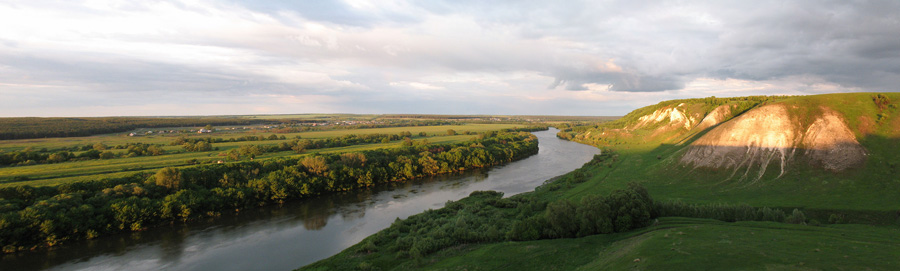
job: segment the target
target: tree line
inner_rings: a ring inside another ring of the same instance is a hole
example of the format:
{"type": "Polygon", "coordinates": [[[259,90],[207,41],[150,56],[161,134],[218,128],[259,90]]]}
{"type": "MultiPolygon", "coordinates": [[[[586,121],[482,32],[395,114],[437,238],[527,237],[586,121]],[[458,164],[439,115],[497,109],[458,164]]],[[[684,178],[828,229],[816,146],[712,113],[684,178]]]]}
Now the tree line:
{"type": "MultiPolygon", "coordinates": [[[[503,199],[503,193],[494,191],[476,191],[461,200],[448,202],[443,208],[426,211],[403,220],[398,219],[388,228],[377,233],[348,249],[362,255],[390,255],[397,258],[421,259],[440,250],[466,244],[526,240],[564,238],[604,233],[621,232],[650,225],[657,214],[653,210],[653,201],[642,186],[634,184],[605,196],[590,195],[575,203],[566,199],[550,201],[533,193],[520,194],[503,199]]],[[[352,257],[355,261],[345,262],[350,266],[331,266],[335,270],[352,269],[373,264],[365,261],[366,257],[352,257]]],[[[315,264],[306,268],[316,268],[315,264]]]]}
{"type": "Polygon", "coordinates": [[[138,231],[160,223],[191,220],[198,217],[215,216],[230,210],[237,210],[340,191],[364,188],[386,183],[506,163],[532,155],[538,152],[537,137],[525,132],[492,133],[463,143],[422,145],[339,154],[315,154],[299,158],[287,158],[196,166],[183,168],[164,168],[154,173],[140,173],[125,177],[67,183],[52,187],[38,187],[22,186],[0,188],[0,241],[3,251],[10,252],[44,246],[53,246],[68,240],[87,239],[114,232],[127,231],[138,231]]]}
{"type": "Polygon", "coordinates": [[[209,125],[245,125],[271,123],[272,120],[227,118],[208,118],[204,117],[188,118],[160,118],[138,117],[106,117],[84,118],[50,118],[28,117],[19,117],[17,118],[0,118],[0,140],[57,137],[71,137],[123,132],[139,128],[180,127],[187,127],[209,125]]]}
{"type": "Polygon", "coordinates": [[[66,148],[56,151],[36,150],[29,148],[20,151],[16,151],[0,153],[0,166],[23,166],[39,164],[60,163],[70,161],[80,161],[100,159],[110,159],[122,157],[149,156],[162,155],[166,153],[161,144],[149,144],[137,142],[111,147],[107,146],[101,143],[79,147],[66,148]],[[124,152],[116,153],[112,152],[111,149],[124,149],[124,152]],[[78,153],[71,151],[67,149],[72,149],[85,150],[78,153]]]}
{"type": "MultiPolygon", "coordinates": [[[[548,181],[531,192],[504,198],[503,193],[494,191],[475,191],[465,198],[455,201],[449,201],[443,208],[431,210],[403,219],[398,219],[389,227],[371,236],[342,252],[341,261],[322,261],[303,268],[308,269],[330,269],[339,270],[387,268],[406,259],[420,260],[433,253],[466,244],[488,243],[580,237],[597,234],[605,234],[629,231],[653,225],[655,218],[673,216],[715,219],[728,222],[743,221],[768,221],[801,224],[810,222],[802,211],[795,209],[788,215],[782,209],[728,204],[689,204],[678,201],[655,201],[643,186],[637,183],[629,183],[626,187],[604,195],[593,194],[573,199],[559,197],[566,191],[586,181],[591,170],[603,166],[605,160],[614,159],[615,155],[598,154],[583,167],[563,176],[548,181]]],[[[832,214],[828,221],[846,221],[845,217],[832,214]]]]}

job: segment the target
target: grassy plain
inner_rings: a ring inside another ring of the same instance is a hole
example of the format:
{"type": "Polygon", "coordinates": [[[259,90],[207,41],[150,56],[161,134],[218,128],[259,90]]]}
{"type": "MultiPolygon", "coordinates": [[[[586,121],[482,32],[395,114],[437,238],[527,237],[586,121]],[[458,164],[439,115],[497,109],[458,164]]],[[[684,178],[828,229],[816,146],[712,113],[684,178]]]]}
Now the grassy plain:
{"type": "MultiPolygon", "coordinates": [[[[0,141],[0,151],[16,151],[31,147],[35,149],[47,148],[53,149],[78,145],[90,145],[101,143],[112,146],[138,142],[148,144],[167,144],[179,137],[194,138],[205,138],[210,137],[227,139],[245,136],[267,136],[275,134],[271,131],[259,130],[226,130],[209,134],[184,133],[129,137],[127,133],[122,133],[82,137],[8,140],[0,141]]],[[[278,133],[277,136],[284,136],[289,139],[299,136],[305,139],[316,139],[327,138],[351,134],[397,134],[408,130],[416,138],[419,132],[427,132],[429,136],[446,135],[449,128],[461,133],[466,131],[481,132],[517,127],[522,127],[526,125],[506,124],[466,124],[464,125],[423,126],[352,129],[340,129],[291,133],[278,133]]],[[[164,130],[164,128],[151,130],[164,130]]],[[[264,141],[270,143],[275,141],[264,141]]]]}
{"type": "MultiPolygon", "coordinates": [[[[182,146],[163,146],[167,154],[156,156],[144,156],[98,160],[76,161],[52,164],[0,167],[0,187],[14,186],[25,184],[33,186],[45,186],[80,180],[88,180],[109,177],[118,177],[144,171],[153,171],[165,167],[179,167],[190,166],[190,161],[195,159],[200,163],[208,163],[227,160],[221,154],[244,145],[268,146],[290,141],[297,136],[306,139],[321,139],[353,134],[396,134],[407,131],[413,134],[412,139],[417,140],[427,139],[430,143],[454,143],[472,139],[474,135],[447,135],[447,130],[452,129],[460,133],[468,131],[475,133],[524,126],[511,124],[468,124],[464,125],[430,126],[397,127],[362,129],[343,129],[276,134],[288,138],[283,140],[272,140],[214,143],[213,147],[219,150],[203,152],[183,152],[182,146]],[[11,182],[12,178],[25,177],[28,181],[11,182]],[[425,132],[428,137],[419,137],[419,132],[425,132]]],[[[218,132],[210,134],[173,134],[131,137],[120,134],[103,135],[86,137],[13,140],[0,141],[0,149],[7,151],[19,150],[31,147],[35,149],[46,148],[51,149],[79,145],[90,145],[101,143],[111,146],[137,142],[148,144],[167,144],[182,136],[189,138],[237,138],[248,135],[257,136],[270,136],[272,132],[248,130],[244,132],[218,132]]],[[[400,146],[401,140],[388,143],[369,144],[310,150],[303,154],[287,151],[268,153],[258,156],[254,159],[265,159],[306,155],[312,153],[346,152],[396,147],[400,146]]],[[[119,153],[126,150],[110,150],[119,153]]]]}
{"type": "MultiPolygon", "coordinates": [[[[606,162],[608,168],[601,172],[592,173],[592,180],[570,190],[567,197],[577,197],[594,193],[605,193],[624,187],[629,181],[643,184],[656,199],[679,200],[690,203],[744,203],[754,206],[780,207],[790,209],[841,211],[862,213],[866,211],[887,212],[900,209],[900,167],[900,157],[896,153],[900,148],[900,110],[888,107],[880,112],[872,101],[872,93],[853,93],[792,97],[779,101],[801,116],[815,116],[823,105],[840,112],[867,152],[865,166],[841,172],[827,171],[811,165],[802,159],[802,150],[789,162],[784,176],[778,177],[778,166],[773,163],[763,178],[758,181],[729,178],[733,174],[742,175],[744,170],[726,169],[715,170],[686,167],[678,162],[687,145],[700,136],[691,137],[680,145],[658,139],[644,142],[639,140],[622,141],[606,148],[616,149],[617,159],[606,162]],[[879,113],[882,120],[878,124],[879,113]]],[[[900,94],[884,94],[894,101],[900,101],[900,94]]],[[[891,223],[900,222],[900,218],[887,218],[884,222],[891,223]]],[[[811,123],[810,119],[797,121],[811,123]]]]}
{"type": "MultiPolygon", "coordinates": [[[[865,166],[842,172],[825,171],[806,162],[801,153],[788,163],[786,173],[779,177],[777,170],[769,170],[759,181],[730,178],[735,169],[697,169],[681,165],[678,161],[688,145],[707,131],[681,136],[666,132],[627,130],[630,135],[612,139],[602,146],[608,156],[596,167],[586,167],[579,173],[587,179],[578,183],[567,183],[556,189],[538,189],[529,195],[550,202],[566,199],[576,202],[588,195],[606,195],[633,182],[642,184],[656,201],[676,200],[692,204],[745,204],[756,207],[773,207],[790,213],[795,208],[806,212],[807,226],[770,222],[726,222],[696,218],[662,217],[652,226],[624,233],[600,234],[577,238],[459,245],[433,253],[423,258],[398,257],[381,252],[368,254],[355,252],[365,249],[363,242],[331,258],[303,268],[307,270],[332,270],[341,263],[365,260],[360,267],[374,266],[383,270],[868,270],[897,270],[900,265],[900,200],[900,157],[896,154],[900,147],[900,93],[883,94],[896,105],[879,108],[874,102],[872,92],[780,98],[768,102],[783,103],[798,117],[795,122],[808,125],[823,105],[840,112],[867,152],[865,166]]],[[[665,105],[657,105],[637,110],[633,120],[665,105]]],[[[575,175],[570,173],[555,180],[559,182],[575,175]]]]}
{"type": "Polygon", "coordinates": [[[425,259],[418,265],[414,263],[398,266],[397,270],[415,269],[430,270],[722,270],[860,270],[891,270],[900,265],[900,248],[892,237],[900,234],[900,229],[893,227],[882,227],[863,225],[835,225],[819,227],[769,222],[740,222],[730,223],[705,219],[667,217],[660,219],[657,225],[630,232],[591,236],[580,238],[498,243],[483,245],[462,246],[425,259]]]}

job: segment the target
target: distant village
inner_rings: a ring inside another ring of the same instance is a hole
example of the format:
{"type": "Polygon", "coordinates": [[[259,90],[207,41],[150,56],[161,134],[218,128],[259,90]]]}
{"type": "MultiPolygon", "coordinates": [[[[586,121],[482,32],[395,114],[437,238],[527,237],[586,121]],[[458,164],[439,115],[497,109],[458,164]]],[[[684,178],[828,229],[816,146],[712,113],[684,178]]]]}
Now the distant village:
{"type": "Polygon", "coordinates": [[[158,130],[150,129],[139,129],[136,131],[128,133],[127,136],[131,137],[140,136],[148,136],[152,135],[196,133],[201,134],[228,131],[255,130],[266,130],[290,128],[301,127],[318,127],[341,126],[364,125],[371,125],[384,124],[387,122],[381,121],[356,121],[349,120],[345,121],[310,122],[286,124],[268,125],[251,126],[231,127],[227,126],[209,129],[205,128],[175,129],[162,129],[158,130]]]}

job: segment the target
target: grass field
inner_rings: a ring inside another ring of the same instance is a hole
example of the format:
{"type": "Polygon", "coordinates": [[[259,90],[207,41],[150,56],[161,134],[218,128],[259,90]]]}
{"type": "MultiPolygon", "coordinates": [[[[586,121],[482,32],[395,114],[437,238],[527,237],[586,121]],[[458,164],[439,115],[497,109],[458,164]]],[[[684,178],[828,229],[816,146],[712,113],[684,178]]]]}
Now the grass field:
{"type": "MultiPolygon", "coordinates": [[[[381,252],[380,247],[373,253],[366,254],[365,243],[360,243],[329,259],[307,266],[304,270],[327,270],[358,263],[361,270],[372,266],[387,270],[756,270],[898,270],[900,266],[900,198],[900,155],[900,112],[896,106],[878,108],[872,101],[875,94],[869,93],[777,98],[767,103],[784,103],[796,117],[791,120],[805,128],[824,105],[840,112],[867,152],[865,165],[842,172],[825,171],[804,160],[801,154],[788,162],[786,173],[779,177],[777,170],[771,170],[758,180],[742,180],[730,177],[734,169],[697,169],[683,165],[678,162],[688,145],[707,131],[684,135],[664,131],[623,129],[627,135],[606,142],[603,162],[557,178],[548,188],[521,195],[551,202],[566,199],[576,203],[587,195],[607,195],[632,183],[640,183],[656,201],[676,200],[692,204],[746,204],[756,207],[772,207],[790,213],[795,208],[806,213],[803,225],[768,222],[727,222],[696,218],[662,217],[652,226],[627,232],[591,235],[579,238],[455,245],[418,259],[381,252]],[[574,176],[585,176],[583,181],[569,182],[574,176]]],[[[900,101],[900,94],[885,94],[896,104],[900,101]]],[[[455,221],[464,218],[464,214],[440,219],[455,221]]],[[[639,109],[649,114],[654,110],[639,109]]]]}
{"type": "Polygon", "coordinates": [[[605,235],[595,235],[581,238],[502,243],[459,247],[423,260],[424,264],[408,263],[404,266],[398,266],[396,270],[416,269],[431,270],[722,270],[891,270],[900,265],[900,241],[895,238],[900,232],[898,228],[861,225],[838,225],[819,227],[767,222],[745,222],[727,223],[713,220],[682,218],[661,218],[657,225],[631,232],[605,235]]]}
{"type": "MultiPolygon", "coordinates": [[[[288,139],[280,140],[251,141],[214,143],[215,151],[176,153],[183,151],[182,146],[168,146],[162,147],[168,154],[157,156],[143,156],[102,160],[77,161],[52,164],[43,164],[24,166],[0,167],[0,187],[5,187],[26,184],[34,186],[45,186],[80,180],[88,180],[109,177],[118,177],[144,171],[154,171],[160,168],[189,166],[189,160],[196,159],[199,163],[225,161],[225,157],[220,154],[244,145],[274,145],[292,140],[296,135],[306,139],[321,139],[352,134],[396,134],[406,131],[412,132],[414,140],[426,139],[431,143],[454,143],[472,139],[474,135],[461,135],[447,136],[447,130],[452,129],[460,133],[467,131],[478,133],[522,126],[509,124],[469,124],[465,125],[402,127],[363,129],[346,129],[283,134],[288,139]],[[27,181],[11,182],[15,177],[26,177],[27,181]],[[427,133],[428,137],[417,136],[421,132],[427,133]]],[[[93,144],[99,142],[109,145],[125,144],[131,142],[140,142],[148,144],[168,144],[180,135],[133,137],[117,135],[104,135],[90,137],[12,140],[0,142],[1,149],[15,150],[30,147],[37,149],[69,146],[79,144],[93,144]]],[[[303,154],[287,151],[263,154],[255,159],[298,156],[316,153],[346,152],[396,147],[400,146],[401,140],[388,143],[369,144],[310,150],[303,154]]],[[[210,137],[235,138],[247,135],[269,136],[273,133],[249,133],[238,133],[188,134],[190,138],[203,138],[210,137]]],[[[120,153],[126,150],[111,150],[120,153]]]]}
{"type": "MultiPolygon", "coordinates": [[[[179,137],[194,138],[205,138],[209,137],[227,139],[245,136],[268,136],[276,133],[268,131],[256,130],[230,131],[201,134],[192,133],[143,136],[130,137],[125,133],[112,134],[83,137],[6,140],[0,141],[0,151],[16,151],[31,147],[35,149],[47,148],[53,149],[78,145],[90,145],[101,143],[112,146],[138,142],[148,144],[168,144],[179,137]]],[[[408,131],[417,137],[419,132],[427,132],[429,136],[440,135],[446,135],[448,129],[452,129],[460,133],[467,131],[476,132],[483,132],[523,126],[525,125],[505,124],[466,124],[465,125],[423,126],[355,129],[341,129],[292,133],[278,133],[277,136],[284,136],[289,139],[299,136],[308,139],[319,139],[351,134],[397,134],[401,132],[408,131]]]]}
{"type": "MultiPolygon", "coordinates": [[[[724,202],[736,204],[742,203],[759,206],[827,210],[860,211],[888,211],[900,209],[900,167],[900,157],[895,152],[900,149],[900,110],[885,110],[885,121],[867,130],[859,123],[866,118],[876,119],[878,112],[871,100],[872,93],[821,95],[786,98],[782,102],[795,111],[804,111],[801,115],[814,115],[819,106],[825,106],[840,111],[867,151],[866,165],[841,172],[831,172],[809,165],[799,156],[788,163],[786,173],[779,178],[777,170],[770,170],[760,181],[728,179],[734,173],[734,169],[709,170],[689,168],[677,162],[686,147],[696,136],[679,145],[661,140],[645,142],[634,140],[610,147],[619,154],[616,161],[607,161],[608,167],[600,172],[592,172],[592,180],[570,190],[566,196],[574,198],[593,193],[605,193],[624,187],[629,182],[641,182],[656,199],[673,199],[693,203],[713,203],[724,202]]],[[[900,102],[900,94],[886,94],[894,100],[900,102]]]]}

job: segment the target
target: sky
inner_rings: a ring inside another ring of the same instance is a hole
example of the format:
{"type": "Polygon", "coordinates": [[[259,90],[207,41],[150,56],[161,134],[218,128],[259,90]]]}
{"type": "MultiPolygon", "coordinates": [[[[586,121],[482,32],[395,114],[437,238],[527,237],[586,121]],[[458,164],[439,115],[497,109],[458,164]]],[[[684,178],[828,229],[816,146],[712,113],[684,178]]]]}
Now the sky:
{"type": "Polygon", "coordinates": [[[251,1],[235,0],[212,1],[0,0],[0,117],[39,116],[150,116],[327,113],[375,113],[621,116],[634,109],[669,99],[758,95],[804,95],[841,92],[900,92],[900,1],[472,1],[468,0],[426,1],[380,0],[251,1]]]}

